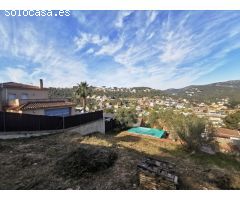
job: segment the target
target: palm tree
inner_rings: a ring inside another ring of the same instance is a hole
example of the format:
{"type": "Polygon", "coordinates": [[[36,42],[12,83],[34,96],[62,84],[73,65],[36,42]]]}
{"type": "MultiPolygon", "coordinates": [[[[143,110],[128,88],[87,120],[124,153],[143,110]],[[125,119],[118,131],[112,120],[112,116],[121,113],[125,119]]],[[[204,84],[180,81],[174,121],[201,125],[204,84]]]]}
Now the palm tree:
{"type": "Polygon", "coordinates": [[[88,84],[86,83],[88,82],[81,82],[80,85],[79,83],[75,92],[81,99],[82,97],[83,103],[83,110],[85,113],[86,109],[86,101],[87,97],[90,93],[88,84]]]}

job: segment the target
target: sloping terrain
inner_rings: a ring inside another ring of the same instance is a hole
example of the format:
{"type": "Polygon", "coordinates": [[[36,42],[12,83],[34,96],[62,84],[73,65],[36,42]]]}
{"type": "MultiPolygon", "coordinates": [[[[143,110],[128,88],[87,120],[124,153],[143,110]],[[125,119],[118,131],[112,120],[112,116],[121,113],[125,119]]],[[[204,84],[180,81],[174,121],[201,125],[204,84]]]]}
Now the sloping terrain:
{"type": "Polygon", "coordinates": [[[42,137],[25,139],[0,141],[0,189],[139,189],[137,172],[136,168],[138,163],[144,158],[149,156],[173,162],[177,166],[176,170],[180,180],[180,189],[240,189],[240,162],[239,157],[228,156],[223,154],[212,155],[202,154],[195,154],[191,155],[178,148],[179,144],[167,139],[159,139],[146,136],[140,136],[126,132],[120,132],[122,133],[109,135],[96,134],[84,137],[76,133],[65,133],[42,137]],[[83,164],[84,168],[76,168],[84,171],[76,175],[74,170],[72,171],[75,176],[72,176],[68,164],[70,164],[74,167],[80,163],[76,158],[82,159],[86,162],[86,155],[80,155],[89,151],[89,155],[93,158],[86,163],[91,162],[90,169],[88,164],[83,164]],[[60,173],[62,170],[61,165],[64,166],[64,174],[60,173]],[[98,152],[101,160],[98,160],[98,152]],[[84,150],[79,151],[82,147],[84,150]]]}
{"type": "Polygon", "coordinates": [[[240,80],[235,80],[237,81],[232,81],[222,82],[205,85],[194,85],[179,89],[173,89],[165,90],[166,93],[176,96],[189,99],[196,101],[202,102],[214,101],[225,98],[229,98],[232,100],[236,101],[240,101],[240,80]]]}

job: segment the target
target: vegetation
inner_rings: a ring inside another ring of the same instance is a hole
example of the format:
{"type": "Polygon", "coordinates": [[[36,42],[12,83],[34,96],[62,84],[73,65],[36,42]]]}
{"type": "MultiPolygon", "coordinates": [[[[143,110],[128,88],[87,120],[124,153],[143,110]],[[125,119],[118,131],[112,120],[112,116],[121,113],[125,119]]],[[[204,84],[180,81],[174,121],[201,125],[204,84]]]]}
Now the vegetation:
{"type": "Polygon", "coordinates": [[[130,109],[120,108],[116,113],[116,119],[118,124],[121,129],[125,129],[132,126],[133,124],[137,122],[137,117],[138,117],[134,109],[130,109]]]}
{"type": "MultiPolygon", "coordinates": [[[[107,90],[103,91],[94,91],[94,94],[102,96],[105,95],[116,99],[123,98],[137,98],[148,97],[153,98],[155,96],[164,96],[162,95],[169,96],[166,94],[164,94],[164,92],[160,90],[156,90],[152,89],[147,91],[143,91],[146,90],[142,88],[138,88],[134,90],[136,91],[134,92],[132,92],[128,89],[124,89],[121,91],[111,91],[107,90]]],[[[132,89],[131,87],[130,89],[132,89]]]]}
{"type": "Polygon", "coordinates": [[[214,165],[220,168],[225,168],[231,170],[235,169],[235,170],[239,171],[240,169],[240,163],[237,157],[237,156],[220,153],[214,154],[216,155],[211,155],[203,153],[199,153],[191,156],[191,159],[195,161],[197,164],[204,165],[214,165]]]}
{"type": "Polygon", "coordinates": [[[229,98],[230,100],[231,101],[236,102],[240,102],[240,81],[228,81],[230,82],[217,83],[206,85],[189,86],[184,88],[178,89],[170,89],[165,91],[166,93],[171,94],[176,94],[173,96],[185,98],[199,103],[204,102],[208,104],[214,102],[215,102],[224,98],[229,98]],[[195,93],[191,96],[190,96],[185,92],[193,92],[195,93]]]}
{"type": "Polygon", "coordinates": [[[148,119],[148,122],[147,126],[154,127],[156,126],[157,121],[159,118],[159,114],[154,110],[155,111],[151,111],[148,119]]]}
{"type": "Polygon", "coordinates": [[[203,133],[205,132],[206,122],[204,119],[197,118],[197,117],[190,116],[188,117],[177,118],[175,121],[174,128],[177,134],[182,142],[182,145],[188,150],[190,150],[199,151],[201,147],[205,142],[205,140],[202,136],[203,133]]]}
{"type": "MultiPolygon", "coordinates": [[[[208,104],[215,102],[224,98],[230,98],[230,107],[233,106],[239,105],[240,101],[240,81],[229,81],[231,82],[218,83],[206,85],[196,86],[189,86],[185,88],[179,89],[171,89],[163,91],[155,89],[144,87],[140,87],[130,88],[132,91],[126,88],[118,91],[115,86],[114,91],[106,89],[107,90],[96,91],[92,86],[93,94],[102,96],[105,95],[116,99],[121,98],[137,98],[148,97],[152,98],[155,96],[163,96],[167,97],[170,96],[174,98],[179,98],[179,97],[188,99],[197,103],[204,102],[208,104]],[[194,92],[194,95],[190,96],[185,92],[194,92]]],[[[75,87],[71,88],[49,88],[49,98],[74,98],[73,95],[75,87]]]]}
{"type": "Polygon", "coordinates": [[[150,111],[150,112],[149,116],[145,118],[145,121],[147,121],[147,126],[156,128],[163,129],[171,133],[171,135],[174,135],[175,131],[174,130],[173,124],[174,124],[176,119],[180,117],[180,118],[185,116],[175,112],[171,109],[157,109],[159,110],[154,110],[150,111]]]}
{"type": "Polygon", "coordinates": [[[56,88],[50,87],[48,91],[48,94],[49,98],[69,98],[73,99],[74,98],[73,93],[74,95],[73,90],[73,88],[56,88]]]}
{"type": "Polygon", "coordinates": [[[224,120],[224,122],[227,128],[232,129],[239,129],[240,127],[240,111],[236,111],[238,112],[228,115],[224,120]]]}
{"type": "MultiPolygon", "coordinates": [[[[94,87],[90,87],[88,88],[92,89],[92,94],[95,95],[103,96],[105,95],[114,99],[123,98],[140,98],[145,97],[164,96],[162,95],[169,96],[166,94],[164,94],[164,92],[160,90],[158,90],[146,88],[140,87],[142,88],[129,88],[136,91],[131,93],[129,89],[124,89],[121,91],[117,91],[118,88],[114,88],[116,89],[115,91],[111,91],[106,89],[105,91],[101,90],[101,91],[94,90],[94,87]],[[144,91],[147,89],[148,89],[148,91],[144,91]]],[[[49,88],[49,97],[52,98],[63,98],[72,97],[72,95],[78,86],[74,86],[73,88],[52,88],[54,87],[49,88]]]]}
{"type": "Polygon", "coordinates": [[[189,150],[199,151],[200,147],[203,145],[212,145],[213,143],[211,135],[214,133],[214,129],[211,123],[210,123],[205,119],[198,118],[196,115],[185,116],[170,109],[166,109],[168,110],[151,111],[149,116],[148,119],[148,124],[149,126],[166,130],[170,134],[171,138],[176,139],[178,138],[181,142],[183,147],[189,150]],[[203,133],[206,132],[206,130],[208,134],[207,136],[209,137],[203,137],[203,133]]]}
{"type": "Polygon", "coordinates": [[[86,103],[87,103],[86,101],[87,97],[90,93],[89,87],[87,83],[88,82],[80,82],[82,83],[78,84],[78,86],[75,92],[76,95],[82,99],[83,105],[83,110],[85,113],[86,109],[86,103]]]}
{"type": "Polygon", "coordinates": [[[235,109],[236,107],[236,106],[240,105],[240,101],[234,100],[230,100],[229,105],[230,108],[235,109]]]}
{"type": "Polygon", "coordinates": [[[155,128],[163,129],[171,133],[171,136],[175,138],[175,132],[173,128],[173,125],[176,117],[180,117],[180,114],[176,113],[174,113],[172,109],[168,109],[164,110],[165,109],[160,109],[158,110],[154,110],[150,111],[150,113],[147,119],[147,126],[155,128]]]}
{"type": "Polygon", "coordinates": [[[112,108],[107,108],[103,110],[105,111],[103,112],[108,113],[112,113],[113,114],[114,113],[114,109],[112,108]]]}

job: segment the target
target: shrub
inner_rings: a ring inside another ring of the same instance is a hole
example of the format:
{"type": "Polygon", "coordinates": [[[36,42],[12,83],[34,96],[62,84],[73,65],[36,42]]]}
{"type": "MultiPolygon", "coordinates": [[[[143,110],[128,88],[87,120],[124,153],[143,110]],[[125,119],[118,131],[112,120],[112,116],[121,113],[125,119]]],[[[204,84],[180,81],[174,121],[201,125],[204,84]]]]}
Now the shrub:
{"type": "Polygon", "coordinates": [[[155,111],[151,111],[148,118],[148,123],[149,127],[154,127],[156,125],[157,121],[159,118],[158,113],[155,111]]]}
{"type": "Polygon", "coordinates": [[[239,129],[240,127],[240,111],[237,112],[229,115],[224,119],[224,122],[227,128],[232,129],[239,129]]]}
{"type": "Polygon", "coordinates": [[[190,116],[186,117],[182,116],[184,117],[180,117],[175,120],[174,128],[181,141],[183,146],[188,150],[192,150],[197,151],[199,150],[201,146],[207,142],[206,138],[203,138],[202,135],[205,131],[206,124],[206,120],[202,119],[199,118],[195,116],[190,116]]]}
{"type": "Polygon", "coordinates": [[[134,109],[130,109],[120,108],[116,113],[116,121],[119,126],[121,129],[125,129],[132,126],[133,124],[137,122],[137,119],[138,117],[134,109]]]}
{"type": "Polygon", "coordinates": [[[152,126],[154,125],[161,128],[165,130],[169,133],[169,137],[175,140],[179,138],[182,144],[186,149],[191,150],[198,151],[201,147],[203,145],[213,145],[214,144],[212,134],[214,133],[214,129],[211,123],[209,123],[206,119],[200,118],[194,115],[186,116],[183,115],[170,109],[165,109],[167,110],[161,110],[157,113],[155,112],[151,112],[148,119],[149,124],[152,126]],[[203,133],[207,133],[207,135],[205,138],[203,133]]]}

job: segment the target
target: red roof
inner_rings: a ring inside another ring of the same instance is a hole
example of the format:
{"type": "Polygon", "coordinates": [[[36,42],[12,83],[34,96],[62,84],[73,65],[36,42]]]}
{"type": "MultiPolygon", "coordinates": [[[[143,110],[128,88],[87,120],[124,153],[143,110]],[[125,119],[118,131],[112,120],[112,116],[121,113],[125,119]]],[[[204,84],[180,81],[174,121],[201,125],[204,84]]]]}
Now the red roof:
{"type": "Polygon", "coordinates": [[[37,101],[39,102],[31,102],[21,105],[17,107],[11,107],[7,109],[10,110],[17,110],[15,111],[22,110],[31,110],[47,108],[65,107],[72,107],[76,105],[75,103],[63,101],[47,101],[41,102],[37,101]]]}
{"type": "Polygon", "coordinates": [[[218,137],[226,138],[235,137],[240,138],[240,134],[238,130],[233,130],[225,128],[217,128],[216,131],[215,136],[218,137]]]}
{"type": "MultiPolygon", "coordinates": [[[[7,82],[3,83],[0,83],[0,88],[9,88],[24,89],[29,89],[40,90],[40,87],[31,85],[24,84],[20,83],[12,82],[7,82]]],[[[42,88],[46,90],[48,88],[42,88]]]]}

